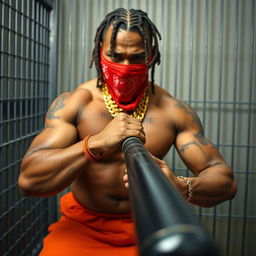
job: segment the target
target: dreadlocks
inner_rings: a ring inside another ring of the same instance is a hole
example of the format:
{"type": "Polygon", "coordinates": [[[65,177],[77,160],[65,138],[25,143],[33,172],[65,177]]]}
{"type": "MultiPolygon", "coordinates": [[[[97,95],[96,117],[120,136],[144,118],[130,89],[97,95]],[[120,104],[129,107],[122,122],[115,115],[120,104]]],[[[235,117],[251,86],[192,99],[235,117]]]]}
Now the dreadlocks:
{"type": "Polygon", "coordinates": [[[146,13],[140,10],[135,10],[133,9],[127,10],[123,8],[119,8],[109,13],[101,23],[97,29],[94,41],[95,45],[93,51],[90,64],[91,69],[94,61],[95,65],[98,79],[97,80],[97,87],[101,87],[103,81],[103,77],[100,62],[100,43],[103,42],[105,34],[110,26],[112,25],[113,29],[110,41],[110,51],[111,55],[114,55],[114,44],[117,33],[119,29],[123,29],[129,31],[134,31],[140,33],[144,41],[145,53],[145,61],[150,69],[152,66],[151,73],[151,86],[153,94],[154,92],[154,74],[155,64],[160,64],[160,54],[158,44],[158,37],[161,41],[161,36],[159,32],[156,27],[148,17],[146,13]],[[150,63],[148,63],[149,50],[153,44],[154,40],[154,49],[152,59],[150,63]]]}

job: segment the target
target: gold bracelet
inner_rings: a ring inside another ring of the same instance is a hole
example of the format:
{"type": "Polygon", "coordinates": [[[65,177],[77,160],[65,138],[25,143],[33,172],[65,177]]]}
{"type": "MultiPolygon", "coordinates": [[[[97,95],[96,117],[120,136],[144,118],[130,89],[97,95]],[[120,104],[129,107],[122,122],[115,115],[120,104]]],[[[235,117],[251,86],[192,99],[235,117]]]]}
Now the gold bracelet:
{"type": "Polygon", "coordinates": [[[187,178],[183,176],[178,176],[176,177],[182,179],[186,182],[188,189],[188,194],[187,201],[190,201],[193,195],[192,185],[191,181],[187,178]]]}

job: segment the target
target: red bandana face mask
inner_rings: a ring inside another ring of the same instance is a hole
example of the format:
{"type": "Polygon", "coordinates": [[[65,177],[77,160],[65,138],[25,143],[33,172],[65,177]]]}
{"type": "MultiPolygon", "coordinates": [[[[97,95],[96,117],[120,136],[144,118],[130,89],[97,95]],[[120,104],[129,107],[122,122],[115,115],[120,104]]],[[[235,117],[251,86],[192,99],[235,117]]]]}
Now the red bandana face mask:
{"type": "Polygon", "coordinates": [[[127,65],[115,63],[110,61],[105,58],[101,51],[101,63],[103,74],[104,79],[106,83],[108,89],[113,99],[119,107],[126,111],[131,111],[135,109],[138,105],[144,93],[148,78],[148,68],[146,64],[135,64],[127,65]]]}

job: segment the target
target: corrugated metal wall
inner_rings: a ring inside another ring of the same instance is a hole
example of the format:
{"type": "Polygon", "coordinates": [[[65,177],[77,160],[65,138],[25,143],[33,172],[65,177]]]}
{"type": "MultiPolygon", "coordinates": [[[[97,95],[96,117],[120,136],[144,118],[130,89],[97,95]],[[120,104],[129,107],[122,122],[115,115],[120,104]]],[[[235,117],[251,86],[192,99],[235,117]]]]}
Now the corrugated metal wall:
{"type": "MultiPolygon", "coordinates": [[[[225,202],[215,208],[205,209],[194,207],[194,209],[218,243],[223,255],[256,255],[256,251],[252,240],[256,237],[256,205],[252,197],[256,195],[256,157],[256,143],[255,128],[256,124],[255,59],[255,46],[256,14],[255,0],[161,0],[157,1],[151,0],[108,0],[61,0],[60,5],[60,27],[58,92],[69,91],[84,81],[95,77],[95,70],[88,69],[88,64],[93,46],[93,40],[96,29],[100,22],[108,12],[119,7],[141,9],[147,12],[149,16],[159,29],[163,37],[160,46],[162,57],[161,66],[156,69],[156,83],[165,88],[175,96],[191,104],[197,111],[202,120],[206,134],[220,150],[229,164],[233,167],[238,184],[238,194],[232,202],[225,202]]],[[[173,150],[165,157],[170,166],[179,174],[188,174],[187,170],[173,150]]]]}
{"type": "Polygon", "coordinates": [[[28,148],[34,136],[42,130],[44,117],[48,107],[50,94],[54,90],[48,88],[56,86],[51,81],[49,75],[50,66],[53,71],[54,58],[48,58],[54,50],[50,41],[50,27],[55,28],[54,24],[50,22],[51,10],[50,1],[36,0],[0,0],[0,256],[19,256],[38,255],[43,239],[47,233],[48,224],[56,219],[56,200],[44,198],[21,197],[17,184],[21,160],[28,148]]]}

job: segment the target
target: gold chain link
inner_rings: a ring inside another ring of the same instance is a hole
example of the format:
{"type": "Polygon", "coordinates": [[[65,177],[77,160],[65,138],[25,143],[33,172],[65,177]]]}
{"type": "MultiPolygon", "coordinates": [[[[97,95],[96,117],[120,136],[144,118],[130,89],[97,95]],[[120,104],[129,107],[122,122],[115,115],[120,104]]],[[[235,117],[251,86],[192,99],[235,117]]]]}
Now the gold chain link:
{"type": "MultiPolygon", "coordinates": [[[[102,86],[102,91],[104,102],[108,110],[112,117],[116,117],[119,113],[124,112],[124,110],[118,106],[112,98],[111,94],[109,92],[107,87],[105,83],[102,86]]],[[[148,106],[149,99],[149,95],[148,86],[147,86],[138,106],[137,107],[130,116],[132,116],[140,120],[143,120],[148,106]]]]}

